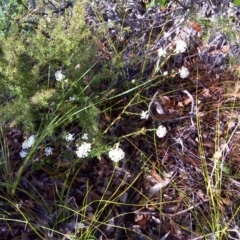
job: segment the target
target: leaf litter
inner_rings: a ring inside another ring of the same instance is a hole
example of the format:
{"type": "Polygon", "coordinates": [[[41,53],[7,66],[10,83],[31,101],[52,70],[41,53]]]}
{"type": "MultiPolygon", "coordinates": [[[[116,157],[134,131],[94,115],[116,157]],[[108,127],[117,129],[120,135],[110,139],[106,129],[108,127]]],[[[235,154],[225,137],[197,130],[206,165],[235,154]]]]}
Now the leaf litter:
{"type": "MultiPolygon", "coordinates": [[[[123,112],[104,113],[108,123],[115,122],[107,132],[113,137],[123,139],[122,144],[128,156],[127,161],[122,162],[115,168],[104,155],[99,159],[89,159],[83,163],[78,163],[72,168],[68,165],[60,164],[53,172],[51,167],[35,171],[29,167],[21,177],[20,185],[12,201],[1,198],[1,209],[0,234],[3,239],[67,239],[71,234],[81,238],[90,228],[92,234],[98,239],[202,239],[213,234],[209,223],[211,206],[203,172],[205,166],[209,174],[214,176],[218,163],[222,172],[222,187],[219,194],[221,202],[219,208],[223,214],[222,227],[227,223],[230,229],[236,229],[240,222],[238,217],[233,219],[239,205],[240,190],[239,145],[239,106],[235,103],[239,97],[238,77],[233,70],[235,66],[228,67],[228,56],[239,56],[239,47],[235,40],[229,41],[225,33],[216,30],[210,37],[207,43],[202,41],[201,34],[205,31],[204,26],[192,20],[188,9],[192,6],[203,17],[213,21],[218,16],[227,16],[229,8],[238,14],[238,9],[231,5],[229,1],[222,1],[221,9],[209,2],[199,3],[195,1],[186,1],[185,6],[174,1],[170,1],[165,8],[153,7],[148,10],[142,1],[108,2],[103,0],[96,2],[98,13],[104,12],[104,22],[115,24],[108,27],[108,34],[118,50],[124,63],[123,68],[126,82],[136,79],[144,81],[159,74],[156,70],[156,64],[158,60],[157,51],[160,46],[165,49],[174,47],[179,37],[188,43],[188,52],[169,57],[161,68],[161,72],[168,71],[170,77],[165,79],[160,75],[154,86],[142,91],[149,100],[149,110],[151,118],[142,120],[133,114],[140,113],[140,108],[127,107],[128,115],[123,112]],[[169,134],[161,140],[154,141],[153,134],[125,136],[140,125],[146,129],[154,125],[163,124],[167,127],[169,134]],[[181,80],[171,69],[180,69],[184,64],[189,70],[190,76],[181,80]],[[7,219],[20,221],[7,223],[7,219]],[[133,61],[134,56],[138,56],[139,61],[133,61]],[[45,229],[54,229],[53,233],[45,229]],[[205,225],[205,232],[200,228],[205,225]],[[69,177],[65,181],[66,173],[69,177]],[[159,37],[161,30],[163,34],[159,37]]],[[[6,141],[9,152],[9,175],[13,176],[20,166],[19,157],[23,136],[20,130],[10,128],[6,135],[6,141]]],[[[99,57],[103,62],[113,58],[114,53],[105,38],[99,39],[94,36],[99,46],[99,57]]],[[[93,6],[90,3],[87,9],[86,21],[95,33],[101,23],[93,6]]],[[[237,237],[237,230],[229,233],[229,237],[237,237]]],[[[125,101],[119,101],[118,106],[125,108],[125,101]]],[[[233,28],[238,29],[239,25],[233,22],[233,28]]],[[[119,85],[116,91],[123,91],[119,85]]],[[[0,182],[5,181],[3,174],[0,182]]],[[[6,189],[2,188],[1,195],[6,189]]]]}

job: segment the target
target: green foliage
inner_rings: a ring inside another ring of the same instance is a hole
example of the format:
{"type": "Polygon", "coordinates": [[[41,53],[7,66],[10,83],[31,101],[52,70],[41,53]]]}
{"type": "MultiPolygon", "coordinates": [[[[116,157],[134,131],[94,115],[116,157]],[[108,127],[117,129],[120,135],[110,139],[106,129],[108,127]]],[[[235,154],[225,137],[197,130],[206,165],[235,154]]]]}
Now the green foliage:
{"type": "Polygon", "coordinates": [[[236,6],[240,6],[240,0],[234,0],[234,5],[236,6]]]}
{"type": "Polygon", "coordinates": [[[90,85],[95,83],[94,80],[101,81],[101,77],[97,77],[93,78],[92,67],[95,63],[96,50],[92,42],[89,29],[86,27],[84,19],[84,3],[77,3],[72,10],[61,15],[48,14],[48,18],[39,17],[36,25],[32,25],[32,31],[23,31],[25,24],[35,13],[23,15],[20,22],[12,19],[11,24],[11,32],[7,35],[0,37],[0,75],[1,79],[0,100],[1,107],[0,110],[1,121],[5,123],[9,123],[12,127],[22,125],[26,132],[32,132],[37,129],[42,121],[46,124],[57,116],[62,117],[68,115],[65,119],[65,124],[72,121],[77,121],[81,124],[88,122],[88,129],[90,126],[96,129],[96,123],[95,119],[98,112],[95,107],[90,110],[90,106],[94,105],[93,99],[97,101],[97,98],[89,99],[88,97],[90,89],[90,85]],[[56,81],[54,74],[57,70],[62,70],[66,78],[60,82],[56,81]],[[74,97],[75,101],[69,101],[69,97],[74,97]],[[83,78],[90,79],[87,83],[83,78]]]}
{"type": "Polygon", "coordinates": [[[157,4],[161,4],[159,5],[163,7],[166,6],[167,2],[167,0],[152,0],[147,6],[148,8],[156,6],[157,4]]]}
{"type": "MultiPolygon", "coordinates": [[[[6,34],[0,36],[0,75],[1,79],[0,100],[0,114],[1,124],[10,128],[23,129],[26,138],[31,134],[37,135],[35,147],[30,150],[25,158],[12,185],[11,194],[13,195],[25,169],[30,166],[35,170],[56,171],[61,164],[68,164],[73,167],[79,160],[74,152],[70,153],[66,149],[70,147],[63,136],[77,127],[77,133],[86,132],[91,136],[90,141],[93,147],[90,157],[99,157],[110,148],[103,145],[104,138],[101,134],[99,107],[101,92],[103,88],[98,87],[102,85],[106,86],[111,74],[107,64],[101,63],[101,71],[96,72],[97,58],[97,49],[88,26],[85,25],[85,3],[79,0],[73,8],[59,14],[53,14],[46,7],[44,11],[48,13],[47,18],[42,16],[36,11],[32,11],[17,17],[11,20],[11,26],[6,34]],[[47,145],[54,148],[54,155],[46,156],[44,150],[47,145]],[[64,76],[61,81],[57,81],[55,73],[60,70],[64,76]],[[58,155],[66,152],[63,159],[58,155]],[[60,142],[58,136],[62,136],[60,142]]],[[[76,148],[76,143],[82,144],[77,136],[75,142],[70,146],[76,148]]]]}
{"type": "Polygon", "coordinates": [[[0,35],[6,35],[9,31],[12,25],[13,21],[14,21],[21,15],[27,12],[26,1],[7,0],[3,0],[0,4],[0,35]]]}
{"type": "Polygon", "coordinates": [[[57,90],[53,89],[45,90],[43,89],[38,92],[31,98],[31,102],[36,105],[42,107],[47,107],[48,105],[48,100],[53,97],[56,91],[57,90]]]}

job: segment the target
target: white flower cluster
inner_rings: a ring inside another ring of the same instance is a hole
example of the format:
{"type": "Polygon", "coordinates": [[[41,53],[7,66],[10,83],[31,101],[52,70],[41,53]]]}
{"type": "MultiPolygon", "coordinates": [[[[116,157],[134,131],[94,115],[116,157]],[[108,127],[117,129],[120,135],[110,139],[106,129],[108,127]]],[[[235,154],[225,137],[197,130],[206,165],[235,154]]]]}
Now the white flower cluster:
{"type": "Polygon", "coordinates": [[[35,135],[31,135],[29,138],[22,143],[22,149],[27,149],[33,146],[34,142],[35,142],[35,138],[36,136],[35,135]]]}
{"type": "Polygon", "coordinates": [[[35,137],[37,136],[34,135],[32,135],[22,143],[22,149],[19,154],[20,154],[21,159],[22,158],[25,158],[27,156],[28,152],[27,150],[32,147],[35,141],[35,137]]]}
{"type": "Polygon", "coordinates": [[[21,158],[25,158],[27,156],[28,152],[25,150],[21,150],[19,154],[21,158]]]}
{"type": "Polygon", "coordinates": [[[158,52],[158,56],[159,58],[162,57],[166,57],[167,53],[165,49],[161,48],[159,48],[157,52],[158,52]]]}
{"type": "Polygon", "coordinates": [[[62,70],[59,70],[55,72],[55,77],[57,81],[61,82],[65,77],[65,76],[62,72],[62,70]]]}
{"type": "Polygon", "coordinates": [[[108,154],[109,157],[112,161],[117,162],[121,160],[125,157],[125,153],[121,148],[117,147],[112,147],[114,148],[111,148],[108,154]]]}
{"type": "Polygon", "coordinates": [[[167,76],[168,75],[168,71],[164,71],[163,74],[163,76],[167,76]]]}
{"type": "Polygon", "coordinates": [[[77,149],[76,153],[79,158],[82,158],[87,157],[91,150],[91,143],[83,142],[77,149]]]}
{"type": "Polygon", "coordinates": [[[68,133],[65,138],[65,139],[67,142],[71,142],[75,139],[74,134],[68,133]]]}
{"type": "Polygon", "coordinates": [[[46,147],[44,150],[45,155],[48,156],[52,154],[53,152],[53,148],[51,147],[46,147]]]}
{"type": "Polygon", "coordinates": [[[165,126],[161,125],[160,124],[156,131],[156,135],[160,138],[164,138],[162,137],[166,136],[167,132],[167,130],[165,126]]]}
{"type": "Polygon", "coordinates": [[[182,40],[177,40],[176,43],[175,53],[178,53],[176,54],[182,53],[186,51],[187,47],[186,43],[182,40]]]}
{"type": "Polygon", "coordinates": [[[82,137],[80,137],[84,140],[88,140],[88,133],[84,133],[82,137]]]}
{"type": "Polygon", "coordinates": [[[141,114],[141,119],[148,119],[149,117],[149,111],[142,111],[141,114]]]}
{"type": "Polygon", "coordinates": [[[189,72],[187,68],[183,66],[181,67],[183,68],[179,69],[179,71],[180,77],[184,79],[185,78],[189,76],[189,72]]]}
{"type": "Polygon", "coordinates": [[[70,101],[75,101],[76,100],[75,97],[71,97],[70,95],[69,100],[70,101]]]}

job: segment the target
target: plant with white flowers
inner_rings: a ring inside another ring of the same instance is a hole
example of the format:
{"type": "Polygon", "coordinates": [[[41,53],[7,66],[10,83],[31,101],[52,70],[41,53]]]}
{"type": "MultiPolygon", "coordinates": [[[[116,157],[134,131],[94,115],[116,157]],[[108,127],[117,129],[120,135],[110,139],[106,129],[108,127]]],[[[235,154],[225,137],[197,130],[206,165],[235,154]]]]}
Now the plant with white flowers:
{"type": "Polygon", "coordinates": [[[84,142],[79,146],[78,147],[76,153],[79,158],[83,158],[88,156],[91,151],[91,143],[84,142]]]}
{"type": "Polygon", "coordinates": [[[65,77],[65,76],[62,72],[62,70],[59,70],[55,72],[55,77],[57,81],[61,82],[65,77]]]}
{"type": "Polygon", "coordinates": [[[185,78],[189,76],[189,72],[187,68],[183,66],[181,67],[183,68],[179,69],[179,71],[180,77],[184,79],[185,78]]]}
{"type": "Polygon", "coordinates": [[[175,52],[177,54],[182,53],[186,51],[187,47],[186,43],[182,40],[178,40],[176,41],[175,52]]]}
{"type": "Polygon", "coordinates": [[[125,155],[125,153],[122,149],[117,146],[118,147],[115,147],[111,148],[108,154],[109,158],[114,162],[116,163],[121,160],[124,159],[125,155]]]}
{"type": "Polygon", "coordinates": [[[166,136],[167,132],[167,130],[165,126],[161,125],[160,124],[156,131],[156,135],[160,138],[162,138],[166,136]]]}

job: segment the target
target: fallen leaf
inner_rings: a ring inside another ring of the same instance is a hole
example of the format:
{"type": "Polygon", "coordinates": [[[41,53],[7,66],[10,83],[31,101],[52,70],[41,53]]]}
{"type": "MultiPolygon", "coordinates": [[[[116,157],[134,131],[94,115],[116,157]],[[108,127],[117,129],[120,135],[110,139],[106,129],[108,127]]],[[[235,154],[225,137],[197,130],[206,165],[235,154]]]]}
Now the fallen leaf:
{"type": "Polygon", "coordinates": [[[154,185],[154,186],[149,189],[149,193],[153,195],[158,192],[161,191],[159,190],[165,187],[169,184],[171,180],[170,178],[166,178],[166,179],[161,181],[161,183],[158,183],[154,185]]]}
{"type": "Polygon", "coordinates": [[[190,98],[184,100],[184,105],[187,105],[191,103],[192,102],[190,98]]]}
{"type": "Polygon", "coordinates": [[[193,29],[197,32],[202,32],[203,30],[201,26],[202,25],[200,25],[194,21],[190,21],[189,23],[193,29]]]}
{"type": "Polygon", "coordinates": [[[162,179],[158,173],[157,172],[155,168],[152,168],[151,171],[151,176],[153,177],[160,182],[161,180],[162,182],[162,179]]]}
{"type": "Polygon", "coordinates": [[[137,222],[140,227],[145,230],[146,229],[147,221],[147,217],[144,215],[135,215],[135,222],[137,222]]]}

